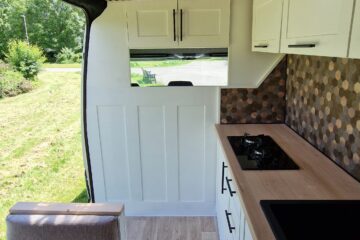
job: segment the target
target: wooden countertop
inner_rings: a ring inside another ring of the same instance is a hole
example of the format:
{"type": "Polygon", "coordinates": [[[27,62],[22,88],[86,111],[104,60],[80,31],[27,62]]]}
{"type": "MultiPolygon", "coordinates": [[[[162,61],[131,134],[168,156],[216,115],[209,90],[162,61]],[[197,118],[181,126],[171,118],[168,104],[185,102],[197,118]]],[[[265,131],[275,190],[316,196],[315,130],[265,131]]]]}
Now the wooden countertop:
{"type": "Polygon", "coordinates": [[[242,124],[238,125],[216,125],[217,132],[220,140],[223,151],[229,162],[230,168],[236,181],[241,203],[242,203],[249,226],[255,240],[271,240],[275,238],[260,205],[260,200],[346,200],[360,200],[360,183],[350,176],[329,159],[284,124],[242,124]],[[261,171],[243,171],[240,166],[226,136],[235,136],[244,135],[245,132],[254,135],[263,134],[271,136],[282,148],[299,166],[301,170],[261,171]]]}

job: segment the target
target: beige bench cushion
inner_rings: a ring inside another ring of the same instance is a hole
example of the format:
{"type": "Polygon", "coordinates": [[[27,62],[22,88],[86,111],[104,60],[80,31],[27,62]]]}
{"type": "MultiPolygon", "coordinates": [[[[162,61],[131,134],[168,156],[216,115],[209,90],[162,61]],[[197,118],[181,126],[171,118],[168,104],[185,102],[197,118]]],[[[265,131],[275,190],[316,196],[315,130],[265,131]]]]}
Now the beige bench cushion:
{"type": "Polygon", "coordinates": [[[27,214],[52,215],[94,215],[105,216],[103,215],[119,216],[123,213],[124,209],[123,204],[117,203],[72,203],[68,204],[64,203],[48,203],[26,202],[17,202],[9,211],[10,214],[27,214]]]}
{"type": "Polygon", "coordinates": [[[115,216],[75,215],[9,215],[7,218],[7,239],[10,240],[68,240],[120,240],[120,235],[118,223],[118,218],[115,216]]]}

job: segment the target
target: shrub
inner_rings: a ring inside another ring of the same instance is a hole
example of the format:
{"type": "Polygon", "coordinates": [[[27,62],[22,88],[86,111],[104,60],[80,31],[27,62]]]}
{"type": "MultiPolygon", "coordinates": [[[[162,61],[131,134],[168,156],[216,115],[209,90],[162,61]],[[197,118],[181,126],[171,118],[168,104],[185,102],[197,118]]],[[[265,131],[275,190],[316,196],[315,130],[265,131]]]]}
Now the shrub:
{"type": "Polygon", "coordinates": [[[8,66],[2,61],[0,59],[0,74],[8,70],[8,66]]]}
{"type": "Polygon", "coordinates": [[[30,91],[32,89],[32,85],[31,82],[25,79],[24,78],[21,73],[10,70],[0,72],[0,98],[16,96],[16,95],[30,91]]]}
{"type": "Polygon", "coordinates": [[[8,48],[8,52],[6,55],[6,60],[15,70],[20,72],[26,79],[32,80],[36,77],[40,70],[41,65],[45,60],[45,56],[44,58],[43,52],[40,48],[34,45],[30,45],[23,41],[18,40],[14,40],[9,43],[8,48]]]}
{"type": "Polygon", "coordinates": [[[77,63],[81,63],[82,57],[81,53],[77,53],[73,50],[69,48],[65,47],[63,48],[62,48],[60,53],[56,56],[56,59],[57,63],[68,64],[77,63]]]}

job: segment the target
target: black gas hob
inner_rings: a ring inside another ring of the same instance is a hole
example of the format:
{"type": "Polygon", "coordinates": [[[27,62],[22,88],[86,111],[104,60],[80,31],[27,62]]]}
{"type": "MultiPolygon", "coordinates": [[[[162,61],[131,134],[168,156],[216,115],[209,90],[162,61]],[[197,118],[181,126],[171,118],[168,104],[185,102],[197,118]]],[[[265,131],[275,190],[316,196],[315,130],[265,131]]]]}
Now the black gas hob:
{"type": "Polygon", "coordinates": [[[273,139],[269,136],[264,135],[260,135],[254,136],[246,135],[244,136],[229,136],[228,139],[237,158],[240,165],[243,170],[298,170],[299,168],[297,164],[289,157],[273,139]]]}

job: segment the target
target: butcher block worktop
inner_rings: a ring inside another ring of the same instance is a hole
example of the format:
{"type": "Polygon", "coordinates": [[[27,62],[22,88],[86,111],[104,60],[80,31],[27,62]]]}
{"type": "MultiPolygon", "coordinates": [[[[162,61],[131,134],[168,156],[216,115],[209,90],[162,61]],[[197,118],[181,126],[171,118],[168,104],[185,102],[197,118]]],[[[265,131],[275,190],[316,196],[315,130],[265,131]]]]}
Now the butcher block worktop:
{"type": "Polygon", "coordinates": [[[275,239],[274,235],[260,205],[260,200],[360,200],[360,183],[353,178],[341,169],[334,163],[284,124],[242,124],[238,125],[217,125],[216,127],[221,147],[225,155],[229,162],[230,168],[236,180],[237,190],[245,212],[254,240],[270,240],[275,239]],[[243,171],[240,166],[226,136],[235,136],[244,135],[245,132],[254,135],[264,134],[271,136],[281,147],[296,163],[301,170],[252,171],[243,171]]]}

